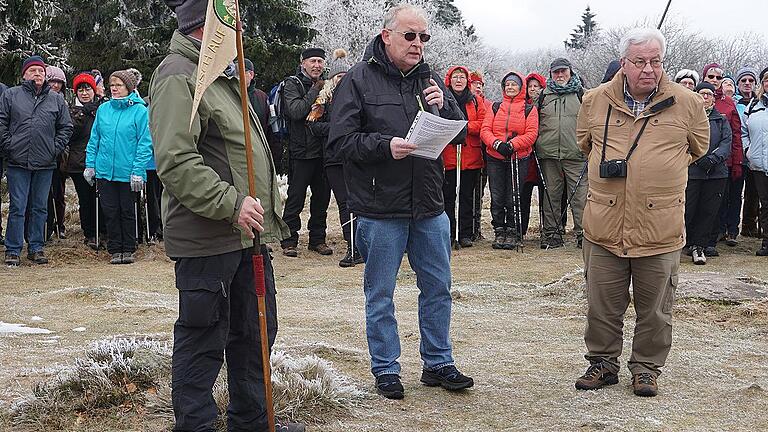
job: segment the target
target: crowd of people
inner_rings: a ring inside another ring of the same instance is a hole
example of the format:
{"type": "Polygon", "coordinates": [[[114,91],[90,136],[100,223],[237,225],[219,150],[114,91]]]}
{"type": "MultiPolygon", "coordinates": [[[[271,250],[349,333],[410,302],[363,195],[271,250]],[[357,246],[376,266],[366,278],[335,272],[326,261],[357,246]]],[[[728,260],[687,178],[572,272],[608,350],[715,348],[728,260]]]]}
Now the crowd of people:
{"type": "MultiPolygon", "coordinates": [[[[682,249],[699,265],[716,255],[719,242],[735,247],[739,235],[763,238],[758,256],[768,256],[768,71],[744,65],[731,77],[717,62],[704,66],[701,74],[686,68],[670,79],[664,70],[665,38],[656,29],[635,29],[621,40],[621,58],[610,63],[602,84],[589,91],[567,58],[554,58],[545,74],[511,70],[498,81],[502,100],[487,99],[483,73],[458,64],[441,76],[422,60],[430,38],[425,11],[407,4],[394,7],[383,17],[383,29],[369,44],[361,61],[353,65],[342,48],[329,58],[321,47],[305,48],[296,71],[268,93],[255,88],[253,63],[245,61],[258,200],[247,195],[246,153],[242,151],[243,127],[235,67],[228,68],[203,94],[197,113],[190,113],[205,20],[204,1],[167,0],[180,25],[170,41],[169,54],[154,73],[146,99],[136,90],[142,77],[135,69],[114,71],[105,82],[98,69],[77,74],[71,83],[75,98],[68,102],[65,72],[32,55],[21,64],[22,84],[0,91],[0,151],[7,169],[10,208],[5,239],[5,264],[18,267],[25,239],[29,261],[47,263],[43,248],[48,236],[66,237],[63,193],[68,176],[76,187],[84,243],[94,249],[106,247],[112,264],[133,263],[137,242],[164,240],[166,253],[174,259],[180,306],[174,333],[173,401],[178,427],[198,428],[216,416],[209,394],[226,350],[232,398],[227,416],[236,425],[264,424],[263,383],[254,386],[250,371],[261,370],[261,359],[251,350],[261,339],[245,316],[254,316],[252,255],[259,252],[265,259],[270,346],[277,331],[274,282],[267,244],[279,242],[285,257],[296,257],[307,190],[311,189],[308,249],[325,256],[335,253],[326,242],[327,212],[332,191],[336,200],[347,252],[338,265],[348,267],[363,263],[367,343],[377,392],[393,400],[405,397],[400,378],[400,348],[393,296],[401,261],[406,251],[419,288],[419,320],[424,384],[454,391],[472,387],[475,381],[455,368],[449,334],[451,309],[450,248],[468,248],[482,238],[482,202],[488,185],[494,249],[520,249],[529,226],[533,189],[539,189],[540,248],[550,250],[564,247],[569,207],[575,247],[583,248],[589,305],[585,339],[590,367],[575,383],[578,389],[595,389],[618,382],[623,316],[629,303],[629,280],[633,280],[638,321],[630,364],[635,395],[655,396],[657,379],[671,346],[671,308],[682,249]],[[419,110],[468,124],[435,161],[410,155],[418,147],[404,139],[419,110]],[[276,178],[286,147],[288,155],[288,194],[283,211],[276,178]],[[253,230],[260,231],[260,250],[252,251],[253,230]],[[163,222],[160,217],[160,195],[163,191],[163,222]]],[[[302,430],[287,424],[277,430],[302,430]]]]}

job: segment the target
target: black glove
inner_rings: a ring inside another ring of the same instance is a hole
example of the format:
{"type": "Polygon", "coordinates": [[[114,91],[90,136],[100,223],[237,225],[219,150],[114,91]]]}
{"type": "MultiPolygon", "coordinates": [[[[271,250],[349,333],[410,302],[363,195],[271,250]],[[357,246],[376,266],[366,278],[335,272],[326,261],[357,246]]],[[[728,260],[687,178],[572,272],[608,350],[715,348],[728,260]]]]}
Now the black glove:
{"type": "Polygon", "coordinates": [[[702,169],[708,174],[719,162],[714,154],[710,154],[698,160],[698,166],[702,169]]]}
{"type": "Polygon", "coordinates": [[[511,145],[507,142],[502,141],[498,140],[494,145],[494,149],[500,154],[505,157],[510,157],[513,155],[514,151],[511,145]]]}

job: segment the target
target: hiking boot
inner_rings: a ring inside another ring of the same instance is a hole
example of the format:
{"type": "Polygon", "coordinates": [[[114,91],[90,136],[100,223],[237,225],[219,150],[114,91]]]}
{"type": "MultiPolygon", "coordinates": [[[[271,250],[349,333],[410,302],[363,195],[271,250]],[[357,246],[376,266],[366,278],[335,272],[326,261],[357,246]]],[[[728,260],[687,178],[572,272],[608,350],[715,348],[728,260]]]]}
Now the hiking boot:
{"type": "Polygon", "coordinates": [[[19,266],[20,264],[20,258],[18,255],[6,253],[4,263],[8,266],[19,266]]]}
{"type": "Polygon", "coordinates": [[[725,244],[730,247],[734,247],[737,246],[738,242],[737,240],[737,236],[733,234],[728,234],[725,240],[725,244]]]}
{"type": "Polygon", "coordinates": [[[541,249],[552,249],[559,248],[564,246],[564,242],[560,237],[556,236],[547,236],[541,243],[541,249]]]}
{"type": "Polygon", "coordinates": [[[692,256],[692,252],[693,246],[689,245],[687,245],[682,248],[682,254],[689,256],[692,256]]]}
{"type": "Polygon", "coordinates": [[[377,393],[389,399],[403,399],[404,395],[404,389],[401,383],[399,375],[394,374],[384,374],[376,377],[376,389],[377,393]]]}
{"type": "Polygon", "coordinates": [[[633,375],[633,383],[634,395],[646,397],[653,397],[658,394],[657,377],[650,373],[640,373],[633,375]]]}
{"type": "Polygon", "coordinates": [[[763,243],[761,247],[755,254],[757,256],[768,256],[768,244],[764,243],[763,243]]]}
{"type": "Polygon", "coordinates": [[[135,262],[135,258],[134,253],[123,253],[122,255],[122,259],[121,263],[124,264],[131,264],[135,262]]]}
{"type": "Polygon", "coordinates": [[[308,246],[308,250],[317,252],[321,255],[331,255],[333,254],[333,250],[324,242],[314,245],[310,245],[308,246]]]}
{"type": "Polygon", "coordinates": [[[290,423],[286,421],[279,420],[275,419],[275,432],[305,432],[305,425],[298,423],[290,423]]]}
{"type": "Polygon", "coordinates": [[[506,234],[504,230],[500,229],[495,232],[495,238],[492,244],[492,248],[495,249],[503,249],[503,246],[506,240],[506,234]]]}
{"type": "Polygon", "coordinates": [[[154,236],[150,236],[146,243],[149,246],[155,245],[159,242],[158,241],[157,237],[153,235],[154,236]]]}
{"type": "Polygon", "coordinates": [[[578,249],[582,249],[583,247],[583,237],[578,237],[577,239],[577,243],[576,245],[578,249]]]}
{"type": "Polygon", "coordinates": [[[716,257],[720,256],[718,251],[717,250],[714,246],[706,246],[703,251],[705,256],[710,257],[716,257]]]}
{"type": "Polygon", "coordinates": [[[578,378],[575,384],[576,389],[581,390],[596,390],[608,385],[613,385],[618,383],[618,374],[611,372],[603,362],[591,364],[582,377],[578,378]]]}
{"type": "Polygon", "coordinates": [[[471,239],[469,238],[461,238],[459,241],[459,243],[462,248],[471,247],[473,246],[473,243],[471,239]]]}
{"type": "Polygon", "coordinates": [[[345,256],[339,261],[339,266],[343,268],[352,267],[356,264],[354,260],[353,253],[349,244],[347,246],[347,252],[345,256]]]}
{"type": "Polygon", "coordinates": [[[434,371],[423,369],[420,381],[425,385],[431,387],[440,386],[446,390],[455,391],[466,389],[472,387],[474,383],[473,379],[464,375],[453,365],[449,365],[434,371]]]}
{"type": "Polygon", "coordinates": [[[297,249],[295,245],[290,245],[282,248],[283,250],[282,252],[284,256],[291,257],[297,257],[298,255],[297,249]]]}
{"type": "Polygon", "coordinates": [[[98,245],[95,238],[87,238],[84,240],[84,244],[88,246],[90,248],[94,250],[98,250],[98,245]]]}
{"type": "Polygon", "coordinates": [[[122,259],[123,261],[122,255],[124,254],[120,253],[115,253],[111,255],[110,264],[122,264],[122,259]]]}
{"type": "Polygon", "coordinates": [[[694,246],[692,249],[692,262],[697,265],[702,265],[706,264],[706,256],[702,247],[698,246],[694,246]]]}
{"type": "Polygon", "coordinates": [[[35,263],[36,264],[46,264],[50,261],[45,257],[43,250],[27,254],[27,259],[35,263]]]}
{"type": "Polygon", "coordinates": [[[505,238],[503,245],[503,249],[509,250],[513,250],[520,246],[521,242],[514,229],[508,229],[505,238]]]}

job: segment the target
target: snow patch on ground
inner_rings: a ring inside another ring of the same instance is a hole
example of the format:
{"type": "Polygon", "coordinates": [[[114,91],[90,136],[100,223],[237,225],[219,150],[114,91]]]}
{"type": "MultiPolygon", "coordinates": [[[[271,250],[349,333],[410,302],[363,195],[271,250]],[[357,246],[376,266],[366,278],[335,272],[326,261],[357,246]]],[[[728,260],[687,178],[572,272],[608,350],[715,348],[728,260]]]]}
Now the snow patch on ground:
{"type": "Polygon", "coordinates": [[[42,328],[28,327],[24,324],[7,323],[0,321],[0,335],[7,334],[49,334],[53,332],[42,328]]]}

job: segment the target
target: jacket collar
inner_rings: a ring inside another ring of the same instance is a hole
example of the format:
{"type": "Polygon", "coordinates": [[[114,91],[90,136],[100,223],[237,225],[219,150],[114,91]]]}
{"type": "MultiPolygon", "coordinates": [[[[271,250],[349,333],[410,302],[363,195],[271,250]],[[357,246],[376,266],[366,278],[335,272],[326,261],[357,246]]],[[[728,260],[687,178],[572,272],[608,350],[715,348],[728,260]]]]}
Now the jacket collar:
{"type": "Polygon", "coordinates": [[[409,71],[405,73],[399,70],[389,58],[385,50],[383,41],[380,34],[371,41],[365,51],[363,59],[368,63],[379,66],[385,74],[393,77],[402,78],[417,77],[429,70],[425,63],[423,57],[418,64],[409,71]]]}
{"type": "Polygon", "coordinates": [[[39,93],[37,92],[37,88],[32,80],[22,81],[21,87],[34,95],[40,95],[38,96],[46,95],[50,91],[50,87],[47,81],[44,81],[43,85],[39,93]]]}
{"type": "MultiPolygon", "coordinates": [[[[648,104],[643,112],[637,119],[652,115],[664,110],[675,103],[675,100],[672,85],[676,85],[669,80],[666,72],[663,72],[655,93],[652,98],[656,101],[648,104]]],[[[611,81],[598,87],[611,101],[615,109],[616,109],[634,117],[631,111],[624,100],[624,95],[625,75],[621,69],[611,81]]]]}

